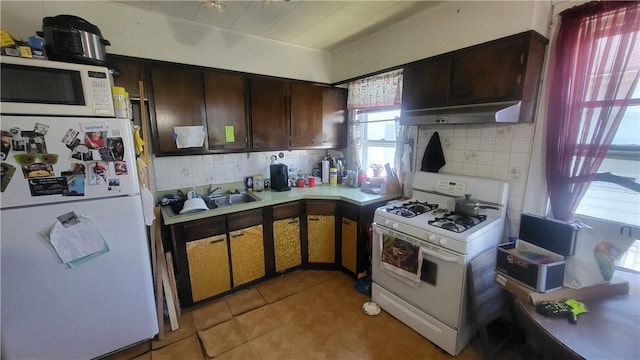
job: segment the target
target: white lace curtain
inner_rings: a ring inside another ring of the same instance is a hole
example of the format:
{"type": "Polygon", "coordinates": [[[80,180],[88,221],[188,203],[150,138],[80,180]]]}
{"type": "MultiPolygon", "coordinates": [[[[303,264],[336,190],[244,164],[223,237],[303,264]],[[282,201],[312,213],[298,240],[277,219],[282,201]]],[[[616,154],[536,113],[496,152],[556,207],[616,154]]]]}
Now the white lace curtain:
{"type": "Polygon", "coordinates": [[[401,105],[402,93],[402,70],[395,70],[389,72],[353,81],[348,85],[348,92],[347,109],[352,110],[357,109],[362,110],[376,108],[392,107],[401,105]]]}

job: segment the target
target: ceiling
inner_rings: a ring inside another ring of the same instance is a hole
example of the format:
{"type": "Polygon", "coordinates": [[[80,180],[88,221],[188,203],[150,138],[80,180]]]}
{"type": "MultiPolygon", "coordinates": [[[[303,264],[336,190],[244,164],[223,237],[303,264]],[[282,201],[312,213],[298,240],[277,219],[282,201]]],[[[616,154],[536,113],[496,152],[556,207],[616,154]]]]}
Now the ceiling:
{"type": "Polygon", "coordinates": [[[224,6],[223,12],[210,5],[211,1],[115,1],[127,6],[131,6],[203,24],[220,27],[239,32],[280,41],[309,48],[328,51],[334,51],[365,37],[427,8],[436,5],[439,1],[332,1],[294,0],[262,0],[246,1],[226,0],[221,2],[224,6]]]}

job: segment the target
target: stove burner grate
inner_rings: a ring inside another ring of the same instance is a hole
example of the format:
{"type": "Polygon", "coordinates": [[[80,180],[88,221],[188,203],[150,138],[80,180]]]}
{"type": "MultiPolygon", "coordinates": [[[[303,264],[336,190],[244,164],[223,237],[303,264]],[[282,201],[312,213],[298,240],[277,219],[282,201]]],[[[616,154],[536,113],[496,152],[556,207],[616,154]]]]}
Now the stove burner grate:
{"type": "Polygon", "coordinates": [[[412,201],[407,202],[389,207],[386,210],[387,212],[407,218],[410,218],[435,209],[438,208],[438,204],[430,204],[426,202],[412,201]]]}
{"type": "Polygon", "coordinates": [[[481,215],[471,216],[461,215],[453,213],[448,213],[439,218],[437,217],[433,220],[429,220],[428,224],[433,226],[442,228],[451,231],[458,233],[464,232],[472,227],[481,223],[487,219],[486,215],[481,215]]]}

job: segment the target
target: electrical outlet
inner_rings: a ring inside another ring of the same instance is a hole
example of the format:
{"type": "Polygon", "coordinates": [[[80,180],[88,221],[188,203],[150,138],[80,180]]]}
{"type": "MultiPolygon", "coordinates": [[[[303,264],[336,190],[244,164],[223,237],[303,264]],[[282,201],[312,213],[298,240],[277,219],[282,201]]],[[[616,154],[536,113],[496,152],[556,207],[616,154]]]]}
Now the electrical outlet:
{"type": "Polygon", "coordinates": [[[264,185],[265,189],[270,188],[270,179],[264,179],[264,185]]]}

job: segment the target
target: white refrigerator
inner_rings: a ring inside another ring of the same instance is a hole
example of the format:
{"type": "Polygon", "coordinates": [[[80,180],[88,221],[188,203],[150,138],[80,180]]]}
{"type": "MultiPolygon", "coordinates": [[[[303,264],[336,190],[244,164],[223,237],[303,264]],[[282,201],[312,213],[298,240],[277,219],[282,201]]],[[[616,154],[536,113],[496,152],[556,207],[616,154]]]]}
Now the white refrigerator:
{"type": "Polygon", "coordinates": [[[0,213],[1,279],[1,358],[6,359],[88,359],[98,357],[154,337],[158,330],[154,299],[150,254],[138,181],[130,120],[123,119],[12,116],[2,115],[0,123],[2,132],[0,213]]]}

